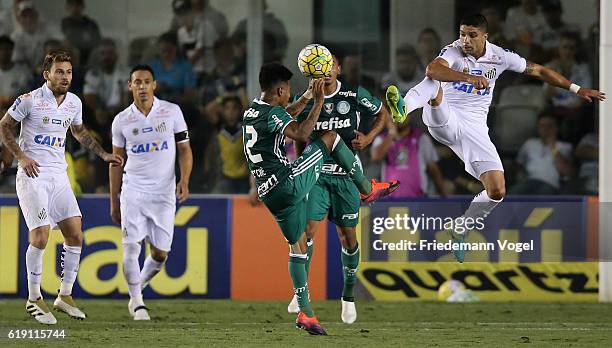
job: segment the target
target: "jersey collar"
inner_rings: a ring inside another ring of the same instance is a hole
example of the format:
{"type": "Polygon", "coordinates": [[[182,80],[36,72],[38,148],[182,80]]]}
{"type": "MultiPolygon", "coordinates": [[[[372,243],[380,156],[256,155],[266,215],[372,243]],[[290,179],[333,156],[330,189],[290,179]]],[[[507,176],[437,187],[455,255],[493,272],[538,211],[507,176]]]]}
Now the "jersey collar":
{"type": "Polygon", "coordinates": [[[159,106],[160,102],[158,98],[154,96],[153,104],[148,116],[146,116],[137,108],[134,102],[132,103],[130,107],[133,113],[137,115],[141,115],[143,118],[147,118],[152,115],[159,106]]]}
{"type": "Polygon", "coordinates": [[[492,54],[493,49],[489,41],[487,41],[489,40],[485,41],[485,54],[481,57],[477,59],[473,56],[468,54],[466,54],[467,57],[474,62],[485,61],[489,61],[492,54]]]}
{"type": "Polygon", "coordinates": [[[339,80],[335,80],[337,81],[337,87],[335,91],[332,94],[324,96],[324,99],[332,98],[333,97],[340,91],[341,87],[341,82],[339,80]]]}
{"type": "Polygon", "coordinates": [[[260,99],[255,98],[254,100],[253,98],[253,103],[256,103],[262,105],[271,105],[267,103],[260,99]]]}

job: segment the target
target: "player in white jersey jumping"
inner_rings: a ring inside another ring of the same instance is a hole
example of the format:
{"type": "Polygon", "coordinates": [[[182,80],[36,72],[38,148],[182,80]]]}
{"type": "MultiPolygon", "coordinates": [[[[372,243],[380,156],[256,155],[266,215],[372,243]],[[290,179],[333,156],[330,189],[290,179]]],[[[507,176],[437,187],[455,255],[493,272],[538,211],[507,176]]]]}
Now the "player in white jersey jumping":
{"type": "Polygon", "coordinates": [[[19,164],[16,181],[16,190],[22,212],[29,230],[29,244],[26,254],[26,264],[29,296],[26,305],[26,311],[39,322],[45,324],[53,324],[57,322],[43,300],[40,287],[43,255],[52,226],[59,226],[64,237],[63,251],[61,256],[62,276],[59,293],[54,303],[54,308],[64,312],[73,318],[85,319],[85,315],[76,305],[72,297],[72,288],[77,276],[83,239],[81,223],[81,213],[70,185],[66,171],[65,150],[66,134],[69,127],[73,135],[82,145],[95,153],[107,162],[122,166],[124,158],[105,152],[83,126],[81,99],[68,91],[72,80],[72,67],[70,54],[61,50],[48,53],[43,61],[43,76],[46,82],[43,86],[17,98],[11,107],[0,122],[0,136],[5,145],[18,160],[19,164]],[[18,145],[14,137],[15,128],[20,121],[21,127],[18,145]]]}
{"type": "MultiPolygon", "coordinates": [[[[386,97],[395,122],[404,122],[408,114],[419,108],[423,108],[423,120],[433,137],[440,142],[450,147],[463,161],[467,172],[483,183],[485,189],[475,197],[464,215],[464,219],[484,219],[505,196],[504,168],[496,149],[489,137],[487,123],[487,116],[496,80],[503,71],[510,70],[537,78],[554,86],[570,90],[589,102],[594,99],[601,101],[605,99],[604,93],[576,85],[558,73],[550,69],[528,61],[513,52],[506,50],[487,41],[487,20],[481,15],[473,15],[461,20],[459,31],[459,39],[443,48],[438,56],[427,66],[425,79],[413,88],[402,99],[395,85],[388,87],[386,97]]],[[[466,228],[457,228],[451,232],[454,242],[463,244],[465,233],[459,233],[466,228]]],[[[458,250],[453,252],[460,263],[464,261],[464,250],[458,250]]]]}
{"type": "Polygon", "coordinates": [[[182,204],[188,197],[188,187],[193,161],[186,122],[178,105],[158,99],[154,96],[156,84],[152,68],[146,65],[138,65],[131,70],[128,86],[133,95],[134,103],[118,114],[112,122],[112,135],[113,153],[122,157],[127,156],[126,169],[111,165],[109,170],[111,199],[110,204],[112,221],[121,225],[123,233],[123,271],[127,282],[130,299],[128,309],[134,320],[151,320],[143,301],[142,290],[161,269],[170,251],[173,237],[176,199],[182,204]],[[145,260],[141,271],[138,261],[142,243],[145,239],[149,242],[151,253],[145,260]],[[181,177],[177,185],[175,179],[175,160],[177,149],[181,177]]]}

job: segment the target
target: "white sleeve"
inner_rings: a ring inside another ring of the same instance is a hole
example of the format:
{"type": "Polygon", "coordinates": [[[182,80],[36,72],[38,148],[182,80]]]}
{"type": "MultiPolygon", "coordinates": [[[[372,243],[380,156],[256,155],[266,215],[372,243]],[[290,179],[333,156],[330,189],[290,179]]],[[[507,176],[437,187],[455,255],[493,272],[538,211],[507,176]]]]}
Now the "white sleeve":
{"type": "Polygon", "coordinates": [[[117,115],[114,119],[112,123],[112,145],[117,147],[124,148],[126,143],[126,140],[122,132],[119,119],[120,119],[119,115],[117,115]]]}
{"type": "Polygon", "coordinates": [[[422,134],[419,140],[419,150],[421,153],[426,165],[431,164],[429,163],[437,162],[439,159],[431,138],[425,134],[422,134]]]}
{"type": "Polygon", "coordinates": [[[450,68],[451,67],[452,67],[455,62],[459,61],[463,58],[463,54],[460,52],[459,48],[456,47],[452,44],[445,46],[440,52],[438,57],[442,58],[443,59],[448,62],[450,68]]]}
{"type": "Polygon", "coordinates": [[[28,117],[31,111],[32,105],[32,97],[30,93],[27,93],[16,98],[16,99],[12,105],[8,110],[9,115],[14,119],[19,122],[28,117]]]}
{"type": "Polygon", "coordinates": [[[77,97],[75,97],[76,101],[77,101],[78,105],[77,113],[72,121],[71,125],[79,125],[83,124],[82,109],[82,104],[79,98],[77,97]]]}
{"type": "Polygon", "coordinates": [[[524,58],[512,51],[504,48],[504,54],[506,65],[506,69],[519,73],[523,73],[525,71],[527,62],[524,58]]]}

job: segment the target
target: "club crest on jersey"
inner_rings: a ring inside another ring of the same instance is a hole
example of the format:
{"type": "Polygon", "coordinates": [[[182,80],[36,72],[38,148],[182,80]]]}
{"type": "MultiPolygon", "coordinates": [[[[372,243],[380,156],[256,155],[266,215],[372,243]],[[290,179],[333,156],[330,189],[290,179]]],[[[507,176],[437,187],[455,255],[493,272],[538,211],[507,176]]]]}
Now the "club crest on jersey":
{"type": "Polygon", "coordinates": [[[336,108],[339,114],[347,114],[350,110],[350,105],[349,103],[345,101],[340,101],[342,102],[339,102],[336,108]]]}
{"type": "Polygon", "coordinates": [[[161,151],[166,150],[168,149],[168,145],[167,141],[158,141],[149,143],[141,144],[136,144],[132,146],[131,151],[136,154],[139,153],[147,153],[161,151]]]}
{"type": "Polygon", "coordinates": [[[496,76],[496,69],[494,68],[490,68],[492,69],[487,70],[484,75],[486,79],[494,79],[496,76]]]}
{"type": "Polygon", "coordinates": [[[165,122],[161,122],[163,123],[158,124],[155,129],[157,132],[161,133],[165,132],[167,128],[166,129],[166,125],[165,122]]]}
{"type": "Polygon", "coordinates": [[[47,116],[43,116],[42,120],[43,124],[49,124],[49,117],[47,116]]]}
{"type": "Polygon", "coordinates": [[[134,135],[138,135],[139,134],[139,130],[138,128],[134,128],[132,131],[133,136],[134,135]]]}
{"type": "Polygon", "coordinates": [[[65,138],[58,137],[47,135],[36,135],[34,138],[34,142],[41,145],[45,145],[51,147],[56,147],[61,148],[65,147],[65,138]]]}
{"type": "Polygon", "coordinates": [[[64,128],[68,128],[70,125],[72,121],[72,118],[67,118],[62,124],[62,125],[64,128]]]}
{"type": "Polygon", "coordinates": [[[324,110],[329,114],[333,111],[334,105],[333,103],[325,103],[324,106],[324,110]]]}

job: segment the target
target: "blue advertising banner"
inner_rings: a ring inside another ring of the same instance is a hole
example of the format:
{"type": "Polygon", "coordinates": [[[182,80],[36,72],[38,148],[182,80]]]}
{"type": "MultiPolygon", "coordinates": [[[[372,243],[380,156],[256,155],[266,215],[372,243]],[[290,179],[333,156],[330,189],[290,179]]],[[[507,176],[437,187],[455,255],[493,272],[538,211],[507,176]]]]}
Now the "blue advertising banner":
{"type": "MultiPolygon", "coordinates": [[[[182,297],[230,298],[230,272],[231,200],[223,198],[193,198],[184,204],[178,206],[175,218],[175,232],[171,251],[165,266],[144,291],[144,297],[151,298],[182,297]]],[[[115,298],[127,296],[127,287],[122,271],[122,256],[121,229],[110,220],[108,197],[98,197],[78,198],[83,217],[84,242],[79,273],[73,292],[76,297],[106,297],[115,298]]],[[[28,232],[15,197],[1,197],[0,202],[0,284],[0,297],[27,297],[27,283],[24,257],[28,244],[28,232]]],[[[43,259],[43,272],[41,287],[48,297],[55,296],[60,283],[60,261],[63,239],[59,230],[53,230],[50,235],[43,259]]],[[[147,250],[143,250],[140,259],[142,263],[147,250]]]]}

